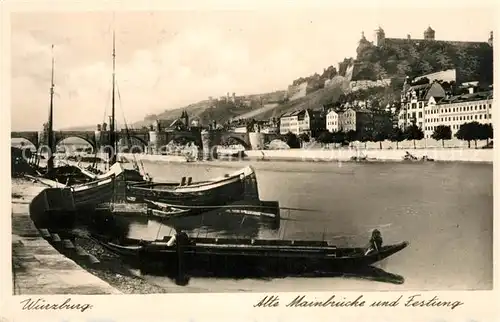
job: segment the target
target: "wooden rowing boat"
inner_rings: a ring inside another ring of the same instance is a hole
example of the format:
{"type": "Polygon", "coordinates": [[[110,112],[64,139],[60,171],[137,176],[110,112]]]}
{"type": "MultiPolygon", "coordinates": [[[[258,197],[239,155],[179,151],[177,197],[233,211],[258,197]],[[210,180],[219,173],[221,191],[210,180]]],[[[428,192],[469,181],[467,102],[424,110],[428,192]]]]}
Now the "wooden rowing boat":
{"type": "Polygon", "coordinates": [[[127,184],[127,197],[135,198],[136,201],[140,202],[146,200],[157,202],[162,202],[171,206],[185,209],[189,208],[196,209],[201,212],[217,207],[223,206],[241,200],[259,200],[259,196],[256,176],[253,168],[249,166],[230,174],[220,178],[216,178],[208,181],[191,183],[190,180],[182,180],[181,184],[173,183],[156,183],[152,182],[131,184],[127,184]]]}
{"type": "Polygon", "coordinates": [[[114,196],[114,183],[115,176],[110,177],[101,179],[82,184],[74,185],[69,187],[72,193],[74,202],[76,208],[82,208],[95,207],[100,204],[105,203],[111,202],[114,196]]]}

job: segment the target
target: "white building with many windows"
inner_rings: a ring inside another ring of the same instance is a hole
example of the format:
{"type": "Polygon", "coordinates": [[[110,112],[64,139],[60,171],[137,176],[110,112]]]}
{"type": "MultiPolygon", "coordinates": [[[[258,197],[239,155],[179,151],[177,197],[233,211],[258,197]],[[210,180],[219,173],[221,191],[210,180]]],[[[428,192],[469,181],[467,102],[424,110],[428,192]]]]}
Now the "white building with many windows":
{"type": "Polygon", "coordinates": [[[285,113],[281,116],[280,121],[280,134],[285,134],[289,132],[293,133],[297,135],[299,134],[299,120],[298,118],[300,111],[293,111],[285,113]]]}
{"type": "Polygon", "coordinates": [[[327,113],[326,118],[326,129],[330,132],[336,132],[340,130],[341,130],[341,126],[340,121],[341,112],[338,112],[334,110],[331,110],[327,113]]]}
{"type": "Polygon", "coordinates": [[[443,98],[430,97],[428,103],[425,108],[425,115],[423,127],[425,138],[430,138],[438,125],[451,126],[452,136],[456,134],[462,124],[476,121],[482,124],[492,124],[492,115],[493,93],[491,90],[486,92],[473,93],[443,98]]]}

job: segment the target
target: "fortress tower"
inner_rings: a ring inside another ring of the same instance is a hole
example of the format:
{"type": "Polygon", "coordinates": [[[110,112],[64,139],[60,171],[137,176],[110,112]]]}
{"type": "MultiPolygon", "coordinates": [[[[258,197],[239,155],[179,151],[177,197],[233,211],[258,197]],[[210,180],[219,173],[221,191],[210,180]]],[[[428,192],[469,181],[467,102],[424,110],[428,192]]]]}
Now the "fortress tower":
{"type": "Polygon", "coordinates": [[[435,31],[429,26],[424,32],[424,40],[435,40],[435,31]]]}
{"type": "Polygon", "coordinates": [[[375,29],[374,43],[376,46],[380,46],[383,44],[385,37],[385,33],[383,29],[379,26],[379,27],[376,31],[375,29]]]}

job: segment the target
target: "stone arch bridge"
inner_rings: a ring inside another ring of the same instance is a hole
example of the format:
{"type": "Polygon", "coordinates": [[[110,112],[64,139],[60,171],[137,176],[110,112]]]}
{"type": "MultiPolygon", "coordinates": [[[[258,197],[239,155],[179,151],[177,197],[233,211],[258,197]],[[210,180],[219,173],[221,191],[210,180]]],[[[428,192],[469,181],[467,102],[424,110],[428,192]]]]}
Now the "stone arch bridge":
{"type": "MultiPolygon", "coordinates": [[[[167,145],[170,141],[185,140],[195,142],[198,146],[202,146],[200,130],[196,129],[191,131],[151,131],[144,129],[138,130],[123,130],[116,132],[116,138],[121,146],[130,146],[134,143],[130,141],[138,141],[145,147],[153,145],[167,145]]],[[[88,143],[96,150],[108,145],[110,131],[54,131],[54,139],[55,145],[68,138],[78,138],[82,139],[88,143]]],[[[247,149],[251,149],[250,137],[249,133],[241,133],[221,131],[210,131],[210,145],[219,145],[231,139],[241,144],[247,149]]],[[[26,140],[33,144],[37,150],[48,143],[47,134],[42,131],[13,131],[10,138],[21,138],[26,140]]],[[[262,134],[264,143],[268,143],[272,140],[281,137],[277,134],[262,134]]]]}

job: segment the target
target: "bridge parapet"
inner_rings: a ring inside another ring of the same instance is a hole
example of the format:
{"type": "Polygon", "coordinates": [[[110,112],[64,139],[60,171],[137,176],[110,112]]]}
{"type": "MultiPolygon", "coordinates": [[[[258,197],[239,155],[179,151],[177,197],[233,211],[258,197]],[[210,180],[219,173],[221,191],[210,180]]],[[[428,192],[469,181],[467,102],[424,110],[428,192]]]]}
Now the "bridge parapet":
{"type": "MultiPolygon", "coordinates": [[[[137,139],[145,146],[151,148],[155,147],[155,151],[171,142],[172,140],[181,142],[186,141],[192,141],[200,147],[204,147],[201,136],[201,129],[194,129],[191,131],[162,131],[146,129],[138,130],[122,130],[116,133],[116,138],[127,145],[131,144],[129,137],[137,139]]],[[[54,131],[54,141],[56,145],[63,140],[71,137],[80,138],[89,143],[93,148],[98,150],[102,147],[109,145],[109,136],[110,132],[99,128],[95,131],[54,131]]],[[[210,130],[209,141],[204,140],[205,145],[208,144],[211,146],[219,145],[232,139],[241,144],[247,149],[258,148],[257,146],[253,147],[250,138],[250,133],[246,133],[228,132],[216,130],[210,130]]],[[[30,142],[37,148],[44,144],[48,144],[46,132],[30,131],[13,131],[10,138],[23,138],[30,142]]],[[[281,136],[278,134],[254,133],[259,137],[257,141],[267,143],[281,136]]]]}

